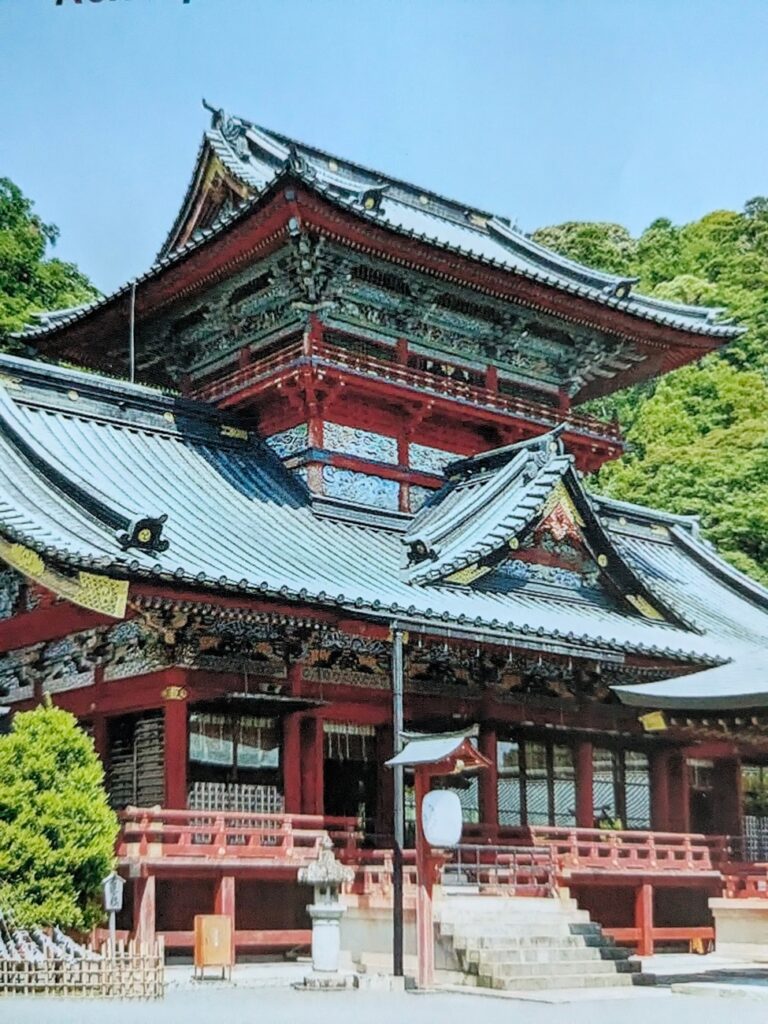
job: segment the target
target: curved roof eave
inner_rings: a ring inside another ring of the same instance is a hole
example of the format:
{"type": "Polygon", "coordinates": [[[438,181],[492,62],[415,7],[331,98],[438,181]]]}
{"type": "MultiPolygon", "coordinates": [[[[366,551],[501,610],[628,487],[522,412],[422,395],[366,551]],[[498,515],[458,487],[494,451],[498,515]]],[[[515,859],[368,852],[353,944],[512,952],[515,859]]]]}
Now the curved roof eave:
{"type": "MultiPolygon", "coordinates": [[[[643,296],[616,297],[607,290],[585,283],[585,275],[618,284],[625,280],[584,267],[547,250],[499,222],[507,234],[514,233],[516,245],[528,247],[532,251],[544,251],[566,271],[572,266],[582,272],[582,280],[569,281],[559,274],[512,264],[390,222],[374,211],[366,210],[360,203],[337,194],[330,184],[319,181],[315,175],[297,168],[290,156],[259,189],[243,170],[244,161],[231,151],[231,147],[220,133],[207,131],[197,160],[202,160],[207,143],[222,160],[222,151],[229,152],[230,159],[225,161],[229,170],[255,192],[235,209],[222,215],[210,227],[197,232],[179,249],[164,252],[145,272],[114,291],[90,304],[73,310],[70,315],[57,317],[52,323],[18,333],[16,337],[28,341],[54,334],[86,318],[129,292],[131,288],[159,276],[165,269],[178,263],[212,239],[222,234],[237,221],[247,216],[269,192],[285,178],[294,178],[329,202],[367,221],[399,235],[474,261],[482,265],[509,273],[618,311],[633,318],[654,323],[696,336],[730,341],[745,333],[745,328],[731,325],[711,323],[708,319],[714,311],[708,307],[682,306],[643,296]],[[695,317],[694,322],[684,322],[686,316],[695,317]]],[[[185,198],[184,209],[199,176],[196,170],[185,198]]],[[[178,230],[178,217],[171,232],[178,230]]]]}

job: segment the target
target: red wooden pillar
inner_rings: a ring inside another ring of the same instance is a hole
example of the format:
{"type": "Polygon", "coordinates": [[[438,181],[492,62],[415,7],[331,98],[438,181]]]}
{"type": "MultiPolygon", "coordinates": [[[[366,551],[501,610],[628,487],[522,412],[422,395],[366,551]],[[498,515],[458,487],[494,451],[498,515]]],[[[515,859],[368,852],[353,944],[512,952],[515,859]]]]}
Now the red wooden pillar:
{"type": "Polygon", "coordinates": [[[668,776],[670,830],[680,832],[690,832],[690,806],[688,771],[687,761],[682,753],[674,752],[669,759],[669,771],[668,776]]]}
{"type": "Polygon", "coordinates": [[[638,956],[652,956],[654,951],[653,926],[653,886],[649,883],[644,883],[636,889],[635,902],[635,926],[639,931],[637,950],[638,956]]]}
{"type": "Polygon", "coordinates": [[[434,945],[433,896],[433,867],[430,856],[430,850],[423,832],[421,820],[422,801],[431,788],[431,779],[427,766],[418,766],[415,772],[416,832],[417,875],[418,879],[417,898],[417,948],[418,952],[417,973],[417,984],[420,989],[431,989],[434,984],[434,968],[435,954],[434,945]]]}
{"type": "MultiPolygon", "coordinates": [[[[402,422],[402,426],[397,439],[397,456],[399,465],[410,469],[410,443],[413,433],[412,425],[405,416],[402,422]]],[[[400,483],[398,511],[410,512],[410,485],[406,480],[400,483]]],[[[407,362],[407,352],[404,360],[407,362]]]]}
{"type": "Polygon", "coordinates": [[[662,832],[671,830],[670,813],[670,793],[669,789],[670,759],[671,751],[665,748],[652,751],[650,758],[650,787],[651,809],[651,824],[653,829],[662,832]]]}
{"type": "Polygon", "coordinates": [[[714,831],[719,834],[736,837],[741,836],[743,828],[743,804],[741,770],[740,758],[734,757],[715,761],[714,775],[713,799],[714,803],[713,824],[714,831]]]}
{"type": "Polygon", "coordinates": [[[218,915],[225,915],[232,918],[234,932],[235,906],[235,876],[225,875],[220,877],[217,881],[215,893],[214,913],[218,915]]]}
{"type": "Polygon", "coordinates": [[[306,814],[322,815],[324,811],[324,732],[322,719],[315,717],[308,717],[303,721],[301,734],[302,740],[302,812],[306,814]]]}
{"type": "Polygon", "coordinates": [[[303,682],[303,662],[299,660],[295,660],[289,666],[287,672],[287,682],[289,694],[293,696],[300,696],[302,692],[303,682]]]}
{"type": "Polygon", "coordinates": [[[479,815],[481,824],[490,828],[495,836],[498,828],[498,784],[497,761],[497,735],[495,726],[483,723],[480,729],[478,746],[480,751],[490,762],[491,766],[488,770],[480,772],[478,782],[479,808],[479,815]]]}
{"type": "Polygon", "coordinates": [[[576,747],[575,754],[576,826],[582,828],[594,828],[593,768],[593,743],[587,740],[579,740],[576,747]]]}
{"type": "Polygon", "coordinates": [[[94,747],[102,763],[105,772],[108,767],[108,726],[106,717],[101,714],[94,714],[91,719],[92,723],[92,732],[94,747]]]}
{"type": "Polygon", "coordinates": [[[136,879],[134,884],[133,921],[134,938],[139,942],[150,944],[154,943],[156,924],[156,883],[155,876],[152,875],[136,879]]]}
{"type": "Polygon", "coordinates": [[[188,726],[186,692],[182,687],[170,686],[162,693],[165,699],[164,712],[164,764],[165,786],[165,806],[170,809],[185,809],[187,804],[188,726]]]}
{"type": "Polygon", "coordinates": [[[283,721],[283,732],[282,761],[284,805],[286,813],[299,814],[302,810],[302,769],[301,730],[302,716],[300,712],[295,712],[284,716],[283,721]]]}

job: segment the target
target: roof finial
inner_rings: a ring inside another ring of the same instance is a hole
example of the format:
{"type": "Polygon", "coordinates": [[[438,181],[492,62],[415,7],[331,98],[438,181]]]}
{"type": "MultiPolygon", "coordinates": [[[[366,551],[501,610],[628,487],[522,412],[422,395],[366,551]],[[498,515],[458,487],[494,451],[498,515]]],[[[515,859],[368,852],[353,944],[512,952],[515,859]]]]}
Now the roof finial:
{"type": "Polygon", "coordinates": [[[216,129],[221,128],[226,116],[223,108],[217,108],[210,104],[208,102],[204,97],[202,103],[203,107],[211,113],[211,128],[216,129]]]}
{"type": "Polygon", "coordinates": [[[208,103],[206,99],[202,100],[203,107],[211,113],[211,129],[219,132],[222,137],[230,146],[238,157],[247,160],[250,154],[246,138],[246,125],[238,118],[227,114],[223,108],[218,108],[208,103]]]}
{"type": "Polygon", "coordinates": [[[301,175],[305,173],[307,169],[307,164],[302,154],[300,154],[295,144],[291,144],[288,151],[287,164],[289,170],[301,175]]]}

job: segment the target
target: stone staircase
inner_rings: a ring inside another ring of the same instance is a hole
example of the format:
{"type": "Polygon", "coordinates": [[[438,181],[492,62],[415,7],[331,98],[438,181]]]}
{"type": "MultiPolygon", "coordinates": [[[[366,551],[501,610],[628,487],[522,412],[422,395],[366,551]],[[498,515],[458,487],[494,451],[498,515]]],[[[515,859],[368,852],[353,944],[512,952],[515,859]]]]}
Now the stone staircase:
{"type": "Polygon", "coordinates": [[[591,922],[586,911],[579,910],[574,900],[555,898],[516,898],[475,895],[447,895],[435,907],[436,931],[436,965],[439,970],[461,970],[464,984],[496,989],[517,990],[555,990],[630,986],[640,970],[640,964],[628,959],[630,953],[604,935],[599,924],[591,922]]]}

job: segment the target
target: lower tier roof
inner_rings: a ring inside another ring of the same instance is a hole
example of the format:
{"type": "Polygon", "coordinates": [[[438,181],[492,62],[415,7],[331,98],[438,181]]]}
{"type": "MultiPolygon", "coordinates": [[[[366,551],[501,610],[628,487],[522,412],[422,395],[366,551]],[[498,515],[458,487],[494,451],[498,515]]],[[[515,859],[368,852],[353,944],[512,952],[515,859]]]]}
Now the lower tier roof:
{"type": "MultiPolygon", "coordinates": [[[[767,686],[761,666],[768,640],[768,592],[727,566],[697,538],[691,520],[582,494],[612,548],[611,557],[671,616],[650,618],[600,598],[598,592],[551,585],[496,590],[418,577],[408,570],[402,532],[369,513],[352,522],[317,513],[307,489],[256,436],[210,407],[85,373],[0,355],[0,536],[37,551],[49,563],[123,578],[336,607],[367,618],[448,628],[461,635],[477,631],[499,642],[612,660],[638,655],[687,671],[704,664],[710,670],[648,687],[622,687],[619,692],[626,703],[685,706],[688,699],[765,703],[767,686]],[[729,681],[735,672],[741,683],[738,694],[729,681]]],[[[408,533],[419,536],[419,520],[435,523],[435,503],[418,514],[408,533]]],[[[507,501],[527,501],[530,493],[517,481],[507,501]]],[[[506,471],[492,460],[480,463],[481,476],[506,471]]],[[[500,522],[521,520],[500,502],[500,522]]],[[[540,444],[531,448],[532,466],[543,460],[540,444]]],[[[492,535],[494,525],[484,520],[484,537],[492,535]]],[[[448,480],[444,493],[450,495],[456,485],[448,480]]]]}

